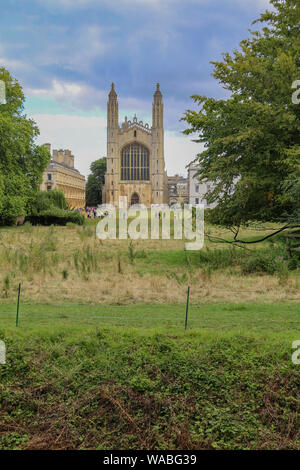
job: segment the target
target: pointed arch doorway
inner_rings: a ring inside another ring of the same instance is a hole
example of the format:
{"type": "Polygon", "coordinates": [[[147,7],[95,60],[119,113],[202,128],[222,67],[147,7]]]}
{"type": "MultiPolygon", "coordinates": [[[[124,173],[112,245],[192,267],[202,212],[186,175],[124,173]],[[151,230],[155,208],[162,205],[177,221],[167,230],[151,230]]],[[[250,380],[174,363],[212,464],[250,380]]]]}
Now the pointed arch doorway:
{"type": "Polygon", "coordinates": [[[138,194],[136,192],[132,194],[131,199],[131,205],[138,204],[140,203],[140,199],[138,194]]]}

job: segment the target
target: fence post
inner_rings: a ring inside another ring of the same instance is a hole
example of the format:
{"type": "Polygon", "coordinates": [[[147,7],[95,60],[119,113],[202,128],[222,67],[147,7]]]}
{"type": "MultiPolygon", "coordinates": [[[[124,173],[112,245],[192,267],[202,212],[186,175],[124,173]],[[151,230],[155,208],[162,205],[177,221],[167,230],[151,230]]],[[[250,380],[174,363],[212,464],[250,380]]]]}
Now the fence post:
{"type": "Polygon", "coordinates": [[[185,326],[185,330],[187,329],[188,317],[189,300],[190,290],[190,286],[188,286],[187,296],[186,311],[185,326]]]}
{"type": "Polygon", "coordinates": [[[20,295],[21,287],[21,283],[19,283],[18,292],[17,310],[16,319],[16,327],[18,327],[19,319],[19,311],[20,295]]]}

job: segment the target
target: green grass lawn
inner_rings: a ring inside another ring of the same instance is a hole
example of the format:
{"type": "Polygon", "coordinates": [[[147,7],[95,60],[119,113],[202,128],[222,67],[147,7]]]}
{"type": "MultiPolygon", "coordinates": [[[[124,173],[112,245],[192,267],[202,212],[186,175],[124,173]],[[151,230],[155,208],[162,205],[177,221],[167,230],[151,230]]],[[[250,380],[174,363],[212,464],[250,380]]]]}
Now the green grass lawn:
{"type": "Polygon", "coordinates": [[[75,304],[53,305],[21,304],[19,328],[15,327],[16,304],[5,303],[0,306],[0,339],[4,339],[7,347],[7,363],[0,366],[0,449],[7,449],[204,449],[300,449],[299,402],[300,368],[291,361],[293,341],[300,339],[300,304],[207,304],[190,306],[188,331],[184,331],[185,305],[145,305],[115,306],[75,304]]]}
{"type": "MultiPolygon", "coordinates": [[[[184,329],[186,305],[133,305],[117,306],[82,304],[46,305],[22,303],[20,307],[19,322],[21,330],[40,328],[38,327],[55,328],[65,327],[100,328],[110,326],[118,326],[131,328],[164,329],[174,328],[174,330],[179,332],[184,329]]],[[[300,328],[300,305],[296,303],[260,304],[240,304],[216,303],[208,304],[189,305],[188,325],[189,329],[200,331],[210,331],[216,334],[227,331],[232,332],[254,333],[260,335],[279,333],[284,334],[297,334],[300,328]]],[[[15,328],[16,304],[5,304],[0,306],[0,328],[15,328]]]]}

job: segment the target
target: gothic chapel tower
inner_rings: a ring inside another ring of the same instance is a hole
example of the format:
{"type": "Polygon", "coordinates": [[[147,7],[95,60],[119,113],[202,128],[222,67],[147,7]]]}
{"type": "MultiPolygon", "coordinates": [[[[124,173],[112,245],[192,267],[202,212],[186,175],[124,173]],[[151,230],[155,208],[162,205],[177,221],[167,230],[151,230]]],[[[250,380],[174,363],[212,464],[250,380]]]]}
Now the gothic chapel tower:
{"type": "Polygon", "coordinates": [[[115,204],[118,200],[118,166],[119,160],[117,155],[119,127],[118,120],[118,104],[117,95],[114,87],[114,83],[112,83],[111,90],[109,94],[109,99],[107,105],[107,166],[105,178],[105,192],[103,189],[103,200],[108,203],[115,204]]]}
{"type": "Polygon", "coordinates": [[[120,127],[118,121],[118,102],[114,84],[112,84],[107,106],[107,169],[105,177],[105,185],[102,192],[104,202],[119,206],[119,197],[126,196],[128,206],[137,203],[141,203],[149,207],[153,204],[168,203],[167,175],[165,170],[164,151],[163,108],[162,95],[158,84],[155,92],[152,108],[152,129],[134,116],[132,121],[126,119],[120,127]]]}
{"type": "Polygon", "coordinates": [[[164,182],[165,169],[164,152],[164,140],[163,117],[163,109],[162,94],[159,87],[159,83],[157,83],[157,87],[154,96],[154,101],[152,107],[152,152],[151,150],[152,158],[151,157],[152,165],[152,203],[165,203],[164,193],[165,191],[164,182]]]}

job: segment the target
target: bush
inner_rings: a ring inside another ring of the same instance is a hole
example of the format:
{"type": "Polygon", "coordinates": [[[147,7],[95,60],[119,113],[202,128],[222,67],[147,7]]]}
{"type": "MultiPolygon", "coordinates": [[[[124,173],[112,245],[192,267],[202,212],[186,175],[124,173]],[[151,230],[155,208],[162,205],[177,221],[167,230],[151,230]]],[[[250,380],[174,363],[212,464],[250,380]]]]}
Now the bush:
{"type": "Polygon", "coordinates": [[[40,191],[36,194],[35,198],[32,202],[29,210],[30,214],[36,215],[44,211],[52,209],[53,207],[61,209],[67,209],[67,205],[65,197],[63,192],[59,190],[55,189],[50,191],[40,191]]]}
{"type": "Polygon", "coordinates": [[[249,256],[244,258],[241,263],[242,273],[245,274],[258,273],[256,272],[271,274],[280,273],[284,269],[288,267],[287,255],[283,246],[275,246],[269,248],[265,250],[259,250],[255,252],[249,256]]]}
{"type": "Polygon", "coordinates": [[[275,273],[277,269],[276,263],[273,258],[272,260],[271,258],[256,254],[245,259],[241,265],[243,275],[244,274],[251,274],[261,272],[270,274],[274,274],[275,273]]]}
{"type": "Polygon", "coordinates": [[[64,226],[68,223],[71,223],[79,225],[83,225],[85,220],[83,215],[76,211],[72,212],[61,209],[54,207],[50,208],[50,209],[39,212],[40,213],[30,215],[26,217],[26,221],[28,221],[33,225],[44,225],[48,226],[53,225],[60,225],[64,226]]]}
{"type": "Polygon", "coordinates": [[[288,269],[291,271],[296,270],[298,268],[299,262],[298,258],[294,257],[293,257],[289,260],[288,265],[288,269]]]}
{"type": "Polygon", "coordinates": [[[207,268],[208,267],[212,270],[214,270],[231,266],[239,265],[241,261],[245,255],[244,251],[240,249],[236,249],[235,247],[230,247],[228,248],[220,249],[216,248],[212,249],[208,248],[205,250],[201,250],[197,256],[199,264],[207,268]]]}
{"type": "Polygon", "coordinates": [[[84,216],[78,212],[74,212],[67,210],[67,203],[63,192],[55,189],[47,192],[43,191],[39,191],[36,195],[35,199],[32,201],[29,214],[25,219],[33,225],[65,225],[69,223],[80,225],[84,225],[84,216]]]}

